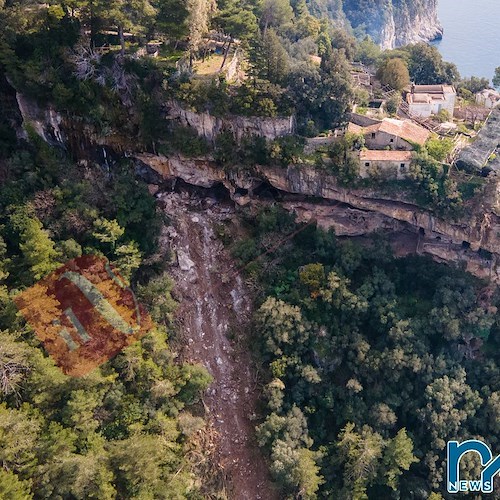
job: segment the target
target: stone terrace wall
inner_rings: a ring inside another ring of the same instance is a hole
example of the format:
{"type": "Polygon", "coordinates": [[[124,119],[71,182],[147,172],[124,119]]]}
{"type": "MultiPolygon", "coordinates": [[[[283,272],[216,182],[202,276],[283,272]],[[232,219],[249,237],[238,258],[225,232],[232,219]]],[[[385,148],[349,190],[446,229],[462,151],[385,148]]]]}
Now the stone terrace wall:
{"type": "Polygon", "coordinates": [[[381,120],[377,120],[366,116],[355,113],[351,113],[350,116],[350,122],[362,127],[367,127],[381,122],[381,120]]]}

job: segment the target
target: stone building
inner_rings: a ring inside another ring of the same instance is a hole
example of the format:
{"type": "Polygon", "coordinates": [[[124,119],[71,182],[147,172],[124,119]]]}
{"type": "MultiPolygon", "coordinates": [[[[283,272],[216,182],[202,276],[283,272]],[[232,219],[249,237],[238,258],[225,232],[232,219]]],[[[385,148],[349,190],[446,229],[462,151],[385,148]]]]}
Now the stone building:
{"type": "Polygon", "coordinates": [[[359,157],[360,161],[360,178],[366,178],[376,176],[391,179],[404,179],[408,174],[412,159],[412,151],[369,150],[362,150],[359,157]]]}
{"type": "Polygon", "coordinates": [[[456,102],[456,91],[454,87],[450,85],[412,85],[406,94],[406,102],[408,106],[409,115],[414,117],[427,118],[444,110],[453,116],[456,102]]]}
{"type": "Polygon", "coordinates": [[[379,123],[366,127],[362,130],[365,140],[366,146],[370,149],[384,149],[389,148],[392,150],[403,150],[410,151],[414,149],[415,145],[423,146],[430,136],[430,132],[426,129],[408,120],[401,120],[386,118],[379,123]]]}
{"type": "Polygon", "coordinates": [[[484,107],[488,109],[492,109],[495,107],[500,105],[500,93],[493,89],[485,89],[480,92],[476,93],[475,98],[477,104],[484,107]]]}
{"type": "Polygon", "coordinates": [[[350,121],[347,131],[351,133],[364,136],[366,148],[359,153],[360,176],[364,178],[375,176],[396,179],[402,179],[407,176],[412,159],[412,152],[418,146],[424,146],[431,134],[427,129],[409,120],[402,120],[387,118],[385,120],[368,123],[364,127],[350,121]]]}

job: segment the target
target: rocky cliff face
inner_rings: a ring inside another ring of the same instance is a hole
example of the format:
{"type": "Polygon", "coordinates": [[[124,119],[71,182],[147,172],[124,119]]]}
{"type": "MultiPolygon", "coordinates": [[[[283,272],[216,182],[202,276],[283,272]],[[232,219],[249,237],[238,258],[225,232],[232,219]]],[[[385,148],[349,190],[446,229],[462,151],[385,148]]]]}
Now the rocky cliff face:
{"type": "Polygon", "coordinates": [[[265,183],[284,194],[299,195],[294,199],[289,200],[284,196],[283,206],[295,212],[301,221],[316,220],[319,225],[326,228],[333,227],[338,235],[351,237],[367,235],[379,231],[397,235],[394,246],[397,254],[415,253],[426,254],[439,261],[459,264],[476,276],[500,283],[500,210],[498,205],[499,193],[497,184],[492,183],[482,206],[462,220],[452,221],[437,217],[432,213],[404,200],[386,196],[371,190],[347,189],[337,185],[335,178],[307,167],[271,168],[257,167],[253,173],[227,172],[208,160],[196,160],[179,157],[168,158],[152,155],[142,154],[135,157],[139,166],[151,168],[164,179],[180,178],[190,184],[207,188],[222,184],[227,188],[235,201],[240,204],[252,203],[254,192],[265,183]]]}
{"type": "Polygon", "coordinates": [[[365,25],[367,31],[384,49],[388,49],[422,41],[429,41],[440,38],[443,33],[443,29],[439,21],[437,11],[437,0],[370,0],[366,1],[354,0],[344,0],[344,10],[348,19],[355,28],[365,25]]]}
{"type": "MultiPolygon", "coordinates": [[[[166,157],[148,154],[136,154],[135,158],[139,170],[153,184],[160,184],[163,179],[181,179],[191,185],[206,188],[223,185],[236,203],[243,205],[260,200],[253,194],[266,185],[278,192],[284,207],[295,212],[301,221],[314,220],[321,226],[327,228],[333,227],[339,236],[358,237],[381,231],[393,237],[393,247],[398,255],[415,252],[430,255],[438,261],[457,263],[475,275],[500,284],[500,182],[492,180],[480,204],[470,209],[466,218],[457,222],[440,218],[396,195],[388,196],[372,190],[346,189],[337,185],[335,178],[317,170],[302,166],[285,168],[256,167],[251,171],[241,172],[223,169],[208,159],[189,159],[178,156],[166,157]]],[[[119,136],[102,136],[90,126],[77,122],[50,109],[42,109],[19,94],[17,100],[24,124],[30,123],[35,132],[51,144],[68,149],[81,160],[90,159],[102,164],[107,162],[108,156],[112,151],[119,156],[131,156],[131,150],[119,136]]]]}
{"type": "Polygon", "coordinates": [[[269,140],[273,140],[279,137],[295,133],[295,120],[294,116],[271,118],[235,116],[219,117],[214,116],[207,112],[199,113],[190,110],[175,101],[171,101],[167,106],[167,118],[171,120],[175,120],[183,126],[193,128],[199,136],[213,142],[222,131],[228,131],[232,132],[238,142],[244,137],[255,136],[264,137],[269,140]]]}
{"type": "Polygon", "coordinates": [[[63,135],[62,126],[63,117],[52,108],[40,108],[34,101],[17,92],[16,96],[17,102],[23,121],[24,126],[30,125],[36,133],[49,144],[59,146],[64,144],[66,139],[63,135]]]}
{"type": "MultiPolygon", "coordinates": [[[[412,0],[410,3],[403,0],[395,3],[393,17],[394,32],[390,29],[387,30],[387,38],[381,40],[382,47],[387,48],[391,48],[424,41],[430,41],[441,38],[443,34],[443,29],[439,21],[437,11],[437,0],[412,0]]],[[[392,20],[389,25],[392,27],[392,20]]]]}
{"type": "Polygon", "coordinates": [[[50,145],[64,149],[77,160],[91,160],[104,165],[112,155],[121,156],[126,155],[133,145],[122,135],[116,131],[108,131],[104,133],[95,126],[77,117],[67,115],[58,111],[50,105],[45,107],[40,106],[32,99],[18,92],[16,98],[21,122],[18,127],[17,134],[26,138],[26,130],[28,126],[45,141],[50,145]]]}

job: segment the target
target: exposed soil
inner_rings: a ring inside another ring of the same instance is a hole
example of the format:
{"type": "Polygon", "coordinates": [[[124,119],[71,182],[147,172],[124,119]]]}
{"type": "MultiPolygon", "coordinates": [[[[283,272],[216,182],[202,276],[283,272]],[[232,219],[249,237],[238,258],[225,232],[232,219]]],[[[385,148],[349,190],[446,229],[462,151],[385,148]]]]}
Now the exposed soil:
{"type": "Polygon", "coordinates": [[[226,473],[230,483],[230,498],[271,500],[279,497],[269,477],[267,464],[255,440],[256,413],[259,397],[256,369],[248,349],[250,331],[248,327],[251,311],[251,301],[242,279],[236,272],[236,267],[219,239],[214,235],[214,225],[226,224],[235,217],[234,209],[230,204],[216,203],[209,199],[185,192],[180,194],[171,192],[157,194],[164,212],[170,217],[172,225],[165,228],[163,237],[176,254],[176,261],[170,270],[177,285],[175,291],[181,303],[177,314],[182,342],[182,357],[187,360],[202,363],[215,378],[204,398],[209,421],[217,432],[217,460],[226,473]]]}

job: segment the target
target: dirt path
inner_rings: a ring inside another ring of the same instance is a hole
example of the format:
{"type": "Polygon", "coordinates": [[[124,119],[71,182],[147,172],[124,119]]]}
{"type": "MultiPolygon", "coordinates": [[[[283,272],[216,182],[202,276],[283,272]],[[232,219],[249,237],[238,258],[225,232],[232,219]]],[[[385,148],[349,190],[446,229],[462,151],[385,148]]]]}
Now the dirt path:
{"type": "Polygon", "coordinates": [[[243,343],[230,341],[230,336],[237,340],[248,334],[247,324],[252,310],[240,276],[234,276],[235,268],[221,241],[215,237],[213,230],[214,224],[223,223],[232,217],[234,212],[231,207],[218,204],[206,207],[207,201],[188,194],[164,193],[158,196],[165,212],[172,219],[172,226],[167,228],[165,235],[177,255],[177,264],[171,271],[176,282],[176,292],[183,298],[177,316],[182,325],[182,334],[185,341],[183,356],[206,366],[215,379],[204,399],[212,423],[218,434],[218,460],[230,478],[232,488],[231,499],[272,500],[278,497],[270,480],[267,465],[254,439],[256,405],[259,397],[251,357],[243,343]]]}

